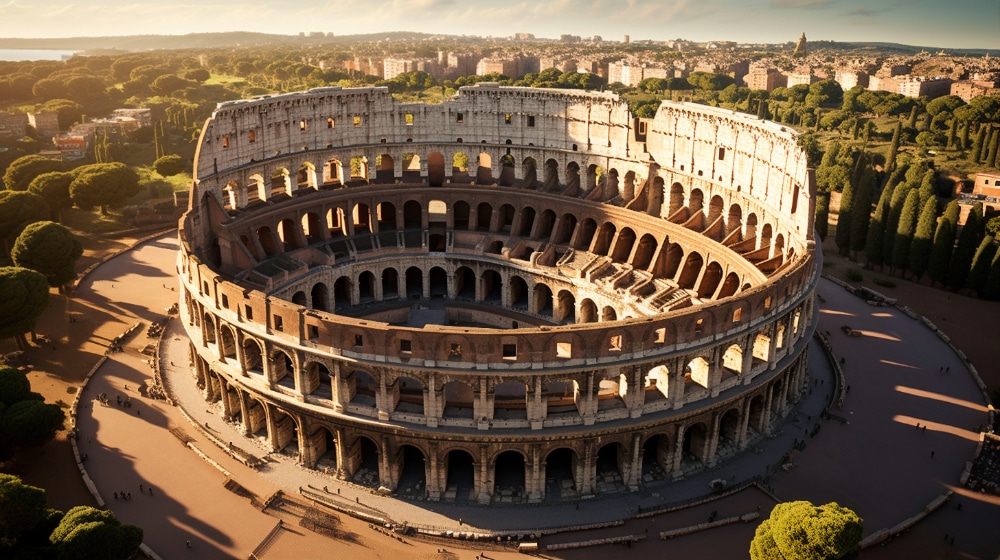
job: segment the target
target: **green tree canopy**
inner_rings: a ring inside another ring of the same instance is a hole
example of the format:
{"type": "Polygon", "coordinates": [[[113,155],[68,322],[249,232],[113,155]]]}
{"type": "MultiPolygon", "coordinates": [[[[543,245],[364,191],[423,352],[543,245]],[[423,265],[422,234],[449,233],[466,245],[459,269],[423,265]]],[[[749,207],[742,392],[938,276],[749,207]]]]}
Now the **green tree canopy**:
{"type": "Polygon", "coordinates": [[[52,218],[61,221],[62,212],[72,207],[72,200],[68,189],[74,178],[73,173],[54,171],[39,175],[32,180],[28,187],[28,191],[42,197],[50,209],[52,218]]]}
{"type": "Polygon", "coordinates": [[[15,545],[19,537],[44,519],[46,511],[46,495],[43,489],[24,484],[19,477],[10,474],[0,473],[0,550],[15,545]]]}
{"type": "Polygon", "coordinates": [[[64,167],[61,162],[38,155],[28,155],[19,158],[10,163],[2,178],[7,190],[16,191],[25,191],[33,179],[41,174],[54,171],[62,171],[64,167]]]}
{"type": "Polygon", "coordinates": [[[133,170],[122,163],[116,162],[82,166],[74,171],[75,178],[70,187],[70,195],[77,204],[86,207],[100,206],[102,214],[106,215],[108,205],[121,203],[139,192],[139,178],[133,170]]]}
{"type": "Polygon", "coordinates": [[[860,543],[863,533],[863,521],[856,513],[833,502],[820,506],[816,506],[806,501],[778,503],[772,511],[770,517],[759,525],[750,546],[751,560],[834,560],[856,558],[860,552],[860,543]]]}
{"type": "Polygon", "coordinates": [[[50,286],[55,287],[65,285],[76,277],[74,267],[76,262],[82,254],[83,250],[81,244],[69,229],[57,223],[49,221],[40,221],[28,225],[18,237],[11,252],[11,257],[15,265],[34,270],[45,275],[50,286]]]}
{"type": "Polygon", "coordinates": [[[0,456],[8,454],[18,447],[40,445],[52,439],[57,431],[62,428],[65,418],[65,412],[56,404],[50,404],[40,400],[30,398],[18,402],[6,407],[0,420],[0,456]]]}
{"type": "Polygon", "coordinates": [[[186,164],[182,156],[174,154],[169,154],[160,157],[154,161],[153,167],[156,172],[163,176],[170,176],[178,174],[182,172],[186,169],[186,164]]]}
{"type": "Polygon", "coordinates": [[[16,337],[20,346],[27,346],[23,334],[34,330],[35,323],[48,304],[49,296],[49,286],[45,276],[35,271],[20,267],[0,267],[0,338],[16,337]]]}
{"type": "Polygon", "coordinates": [[[59,559],[88,560],[125,560],[134,554],[142,542],[143,532],[141,528],[130,525],[123,525],[117,520],[112,512],[88,506],[78,506],[69,510],[50,536],[50,541],[60,549],[59,559]]]}
{"type": "Polygon", "coordinates": [[[50,210],[44,199],[38,195],[30,192],[12,191],[0,191],[0,239],[7,248],[10,240],[18,235],[25,227],[31,223],[49,218],[50,210]]]}
{"type": "Polygon", "coordinates": [[[14,368],[7,366],[2,366],[0,369],[0,401],[5,407],[29,398],[31,393],[30,381],[24,373],[14,368]]]}

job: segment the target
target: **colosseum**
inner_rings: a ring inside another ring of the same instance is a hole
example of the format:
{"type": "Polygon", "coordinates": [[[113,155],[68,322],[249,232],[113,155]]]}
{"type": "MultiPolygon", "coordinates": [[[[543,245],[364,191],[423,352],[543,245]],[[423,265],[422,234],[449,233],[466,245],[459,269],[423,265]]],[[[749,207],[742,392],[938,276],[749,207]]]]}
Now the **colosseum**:
{"type": "Polygon", "coordinates": [[[180,317],[191,340],[193,381],[226,418],[269,451],[289,454],[307,468],[413,499],[465,503],[536,503],[639,490],[660,480],[667,497],[670,481],[718,465],[779,427],[808,385],[806,353],[816,320],[814,294],[821,263],[813,232],[815,180],[793,132],[755,117],[700,105],[663,102],[653,119],[633,118],[625,101],[613,93],[479,85],[464,87],[442,104],[401,103],[384,88],[325,88],[220,104],[201,130],[188,211],[180,223],[180,317]]]}

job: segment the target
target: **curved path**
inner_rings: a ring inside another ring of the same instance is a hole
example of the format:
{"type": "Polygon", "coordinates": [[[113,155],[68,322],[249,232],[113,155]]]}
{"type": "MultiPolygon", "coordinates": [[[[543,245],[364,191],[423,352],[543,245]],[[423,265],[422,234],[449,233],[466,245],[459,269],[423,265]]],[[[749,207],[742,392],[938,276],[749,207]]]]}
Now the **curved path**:
{"type": "MultiPolygon", "coordinates": [[[[912,548],[924,557],[949,557],[958,547],[970,558],[994,558],[1000,551],[994,528],[1000,524],[1000,505],[956,488],[959,477],[976,446],[978,425],[987,422],[981,393],[954,353],[927,328],[894,309],[872,307],[825,280],[818,291],[826,299],[819,328],[830,332],[835,352],[846,355],[845,373],[852,388],[842,414],[850,423],[819,422],[819,413],[831,397],[833,377],[818,344],[813,344],[809,362],[814,384],[780,434],[757,443],[755,449],[717,468],[671,484],[648,486],[644,492],[585,501],[578,510],[573,502],[517,509],[410,502],[381,497],[297,466],[292,458],[263,452],[222,421],[215,405],[203,402],[187,369],[187,344],[176,324],[165,334],[161,362],[172,397],[185,408],[192,422],[177,408],[145,397],[139,389],[151,380],[149,359],[138,352],[148,341],[141,332],[126,343],[126,352],[112,354],[84,390],[78,415],[80,453],[88,454],[87,470],[105,502],[122,521],[144,527],[146,543],[162,558],[243,558],[265,543],[260,559],[341,555],[389,558],[397,556],[439,558],[438,545],[397,541],[369,529],[366,523],[339,515],[335,541],[287,523],[262,544],[280,515],[271,508],[266,514],[224,487],[228,475],[262,500],[280,488],[307,486],[340,489],[340,499],[376,508],[394,519],[455,530],[530,529],[626,518],[642,507],[660,506],[704,495],[712,478],[746,480],[775,468],[795,440],[806,440],[805,452],[791,452],[795,468],[769,480],[780,499],[808,499],[818,503],[834,500],[854,509],[865,519],[866,534],[914,515],[936,496],[954,489],[966,508],[958,513],[950,505],[916,527],[912,534],[875,550],[875,555],[912,548]],[[252,472],[211,442],[206,431],[216,440],[233,444],[269,461],[261,472],[252,472]],[[848,338],[839,331],[843,323],[865,332],[861,338],[848,338]],[[941,540],[941,524],[958,540],[954,548],[941,540]],[[132,500],[114,500],[115,491],[131,492],[132,500]],[[107,393],[110,406],[98,405],[93,398],[107,393]],[[217,468],[185,445],[186,441],[209,457],[217,468]],[[117,396],[131,398],[131,407],[116,405],[117,396]],[[930,426],[917,432],[915,422],[930,426]]],[[[585,534],[561,534],[544,538],[545,543],[605,536],[648,533],[649,539],[635,545],[630,555],[639,558],[699,552],[721,557],[745,557],[756,523],[735,525],[668,541],[656,540],[655,532],[700,523],[713,510],[722,518],[760,509],[765,516],[774,502],[764,494],[753,488],[712,503],[585,534]]],[[[77,289],[77,297],[97,307],[111,306],[142,321],[159,320],[178,295],[172,287],[177,241],[169,234],[105,263],[77,289]]],[[[607,547],[562,553],[565,558],[603,557],[607,547]]],[[[467,549],[454,557],[473,557],[479,550],[467,549]]],[[[446,547],[457,551],[460,540],[446,547]]]]}

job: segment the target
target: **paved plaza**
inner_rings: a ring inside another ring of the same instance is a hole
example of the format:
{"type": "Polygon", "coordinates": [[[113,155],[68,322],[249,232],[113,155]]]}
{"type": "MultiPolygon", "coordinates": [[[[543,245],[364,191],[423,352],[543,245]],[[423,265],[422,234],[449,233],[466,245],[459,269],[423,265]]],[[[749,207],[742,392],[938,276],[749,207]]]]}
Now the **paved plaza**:
{"type": "MultiPolygon", "coordinates": [[[[309,486],[348,506],[353,503],[397,521],[456,531],[517,531],[526,534],[553,527],[632,518],[638,511],[695,499],[710,493],[709,482],[722,478],[734,485],[760,476],[780,500],[838,501],[864,517],[866,535],[915,515],[938,496],[953,490],[953,500],[902,537],[867,552],[864,556],[892,558],[908,549],[925,558],[995,558],[1000,552],[1000,503],[958,487],[959,478],[976,449],[979,427],[988,421],[982,393],[955,353],[926,326],[893,308],[871,306],[825,279],[817,290],[824,301],[818,330],[828,332],[837,359],[843,358],[849,392],[840,419],[821,420],[821,413],[834,396],[834,374],[818,341],[809,348],[810,387],[779,432],[754,444],[737,457],[680,481],[647,483],[641,492],[525,507],[461,505],[395,499],[296,465],[295,457],[269,452],[222,419],[218,404],[204,402],[188,368],[188,344],[176,319],[168,322],[159,359],[170,395],[181,408],[147,397],[152,373],[149,356],[138,352],[151,341],[142,332],[127,341],[124,352],[111,354],[84,389],[77,418],[80,452],[88,455],[86,469],[104,502],[123,522],[143,526],[146,544],[161,558],[245,558],[257,548],[262,558],[356,555],[367,549],[369,557],[446,557],[436,551],[444,547],[465,559],[480,553],[464,543],[404,543],[369,529],[365,523],[339,514],[338,540],[287,524],[277,527],[280,514],[254,507],[247,495],[263,500],[281,489],[290,493],[309,486]],[[257,472],[228,456],[228,443],[265,462],[257,472]],[[846,325],[863,333],[849,338],[840,328],[846,325]],[[943,532],[956,538],[955,547],[942,541],[943,532]],[[115,492],[131,493],[131,499],[114,499],[115,492]],[[95,401],[101,394],[108,396],[107,407],[95,401]]],[[[108,306],[145,324],[165,318],[165,309],[177,301],[174,272],[177,243],[172,233],[146,243],[102,265],[81,284],[75,297],[98,308],[108,306]]],[[[713,557],[745,557],[756,523],[740,524],[666,541],[655,538],[658,531],[701,523],[713,511],[721,517],[759,510],[766,516],[775,501],[759,489],[752,488],[708,504],[595,532],[546,536],[546,543],[628,534],[649,534],[632,548],[633,557],[644,558],[698,551],[713,557]]],[[[559,553],[566,558],[605,557],[607,548],[559,553]]]]}

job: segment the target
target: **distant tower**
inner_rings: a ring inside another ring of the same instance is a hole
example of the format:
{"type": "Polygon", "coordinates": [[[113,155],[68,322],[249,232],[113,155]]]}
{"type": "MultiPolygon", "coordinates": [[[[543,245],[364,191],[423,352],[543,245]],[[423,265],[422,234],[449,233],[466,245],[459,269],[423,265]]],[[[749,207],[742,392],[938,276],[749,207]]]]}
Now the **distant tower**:
{"type": "Polygon", "coordinates": [[[629,44],[630,42],[630,36],[627,34],[625,34],[623,38],[623,43],[625,44],[629,44]]]}
{"type": "Polygon", "coordinates": [[[804,57],[807,53],[807,41],[804,31],[796,43],[793,53],[793,57],[804,57]]]}

